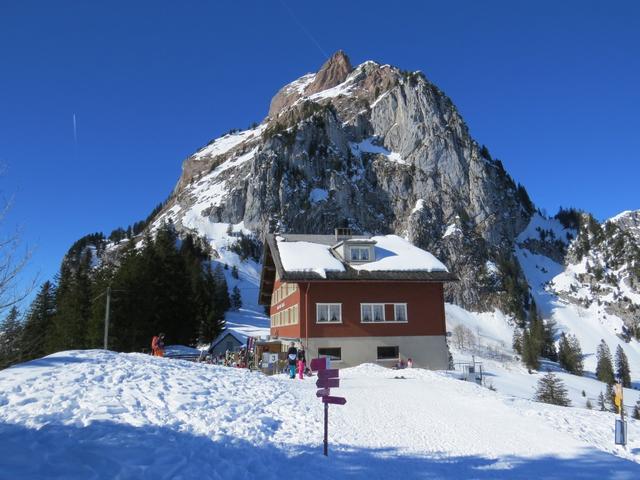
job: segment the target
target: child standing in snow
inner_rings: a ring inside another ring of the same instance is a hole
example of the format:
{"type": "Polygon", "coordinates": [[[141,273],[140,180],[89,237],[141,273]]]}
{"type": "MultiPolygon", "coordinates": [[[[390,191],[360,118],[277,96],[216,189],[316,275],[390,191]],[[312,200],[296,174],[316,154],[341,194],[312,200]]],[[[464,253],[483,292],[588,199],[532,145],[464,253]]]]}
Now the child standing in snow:
{"type": "Polygon", "coordinates": [[[291,379],[295,379],[296,367],[298,353],[296,347],[292,341],[288,350],[288,359],[289,375],[291,379]]]}
{"type": "Polygon", "coordinates": [[[306,360],[304,346],[303,348],[302,343],[299,349],[298,348],[297,357],[298,361],[297,366],[299,377],[302,381],[306,366],[306,360]]]}

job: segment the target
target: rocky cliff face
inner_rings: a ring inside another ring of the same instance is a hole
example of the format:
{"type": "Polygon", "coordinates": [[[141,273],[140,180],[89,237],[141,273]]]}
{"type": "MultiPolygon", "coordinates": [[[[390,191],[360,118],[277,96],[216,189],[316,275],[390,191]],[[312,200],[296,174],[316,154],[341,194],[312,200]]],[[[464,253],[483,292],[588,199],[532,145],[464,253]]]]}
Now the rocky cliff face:
{"type": "Polygon", "coordinates": [[[170,219],[179,227],[205,233],[218,224],[241,224],[259,236],[268,231],[329,233],[337,226],[349,226],[356,232],[382,233],[395,232],[439,256],[461,280],[448,288],[449,299],[469,308],[486,308],[501,302],[504,295],[521,296],[520,303],[526,305],[525,292],[505,289],[504,276],[511,276],[516,285],[523,282],[513,254],[514,239],[526,226],[534,209],[523,188],[515,184],[500,163],[470,137],[468,129],[450,99],[419,72],[409,72],[370,61],[353,68],[343,51],[336,53],[314,74],[307,74],[281,89],[271,101],[269,115],[257,128],[221,137],[186,159],[180,179],[169,202],[155,221],[170,219]]]}

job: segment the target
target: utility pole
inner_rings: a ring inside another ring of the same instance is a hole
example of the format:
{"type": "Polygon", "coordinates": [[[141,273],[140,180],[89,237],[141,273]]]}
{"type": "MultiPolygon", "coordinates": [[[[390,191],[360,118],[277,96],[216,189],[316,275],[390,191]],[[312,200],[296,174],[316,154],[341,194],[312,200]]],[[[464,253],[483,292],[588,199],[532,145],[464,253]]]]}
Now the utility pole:
{"type": "Polygon", "coordinates": [[[111,289],[109,285],[106,291],[106,309],[105,313],[104,332],[104,349],[108,351],[108,335],[109,329],[110,311],[111,289]]]}
{"type": "MultiPolygon", "coordinates": [[[[106,287],[106,291],[100,294],[93,299],[92,302],[96,301],[104,295],[106,295],[106,305],[104,325],[104,337],[103,346],[106,351],[108,348],[108,338],[110,322],[110,310],[111,296],[112,290],[110,285],[106,287]]],[[[117,290],[117,289],[112,292],[127,292],[124,290],[117,290]]]]}

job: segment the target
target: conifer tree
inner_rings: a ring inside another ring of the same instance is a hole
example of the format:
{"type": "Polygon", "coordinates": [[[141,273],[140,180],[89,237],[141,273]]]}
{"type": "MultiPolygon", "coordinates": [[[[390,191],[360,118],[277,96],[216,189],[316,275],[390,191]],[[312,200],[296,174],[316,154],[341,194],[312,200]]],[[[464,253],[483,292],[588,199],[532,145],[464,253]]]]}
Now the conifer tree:
{"type": "Polygon", "coordinates": [[[616,352],[616,373],[617,377],[625,388],[631,388],[631,381],[629,363],[626,355],[621,345],[618,345],[616,352]]]}
{"type": "Polygon", "coordinates": [[[234,286],[231,296],[230,300],[231,302],[231,307],[236,310],[240,309],[242,306],[242,300],[241,293],[238,287],[234,286]]]}
{"type": "Polygon", "coordinates": [[[580,343],[576,335],[572,334],[568,335],[569,348],[572,356],[573,364],[573,370],[571,373],[582,376],[584,372],[583,354],[580,343]]]}
{"type": "Polygon", "coordinates": [[[512,341],[512,347],[515,352],[521,355],[522,354],[523,346],[523,342],[522,333],[520,329],[516,327],[513,334],[512,341]]]}
{"type": "Polygon", "coordinates": [[[606,407],[604,395],[602,391],[599,394],[598,399],[598,403],[600,411],[606,411],[607,409],[606,407]]]}
{"type": "Polygon", "coordinates": [[[536,392],[535,399],[536,401],[546,403],[563,406],[569,406],[570,402],[567,394],[567,390],[562,381],[551,372],[549,372],[539,380],[536,392]]]}
{"type": "Polygon", "coordinates": [[[542,321],[537,314],[537,310],[533,310],[530,321],[529,334],[532,346],[538,356],[542,354],[543,350],[544,334],[544,326],[542,321]]]}
{"type": "Polygon", "coordinates": [[[563,332],[560,337],[558,353],[558,359],[560,366],[570,373],[577,375],[583,375],[583,357],[579,342],[575,336],[570,334],[567,336],[563,332]]]}
{"type": "Polygon", "coordinates": [[[23,325],[20,321],[18,309],[14,305],[8,314],[0,324],[0,370],[20,361],[20,343],[23,329],[23,325]]]}
{"type": "Polygon", "coordinates": [[[522,336],[522,360],[525,365],[530,369],[538,370],[539,366],[539,360],[538,356],[539,350],[539,345],[531,333],[526,329],[525,329],[522,336]]]}
{"type": "Polygon", "coordinates": [[[608,384],[606,385],[605,396],[605,403],[607,406],[607,410],[612,411],[616,411],[617,408],[614,401],[615,396],[612,384],[608,384]]]}
{"type": "Polygon", "coordinates": [[[232,268],[231,272],[232,276],[234,279],[238,279],[239,278],[239,274],[237,266],[234,265],[232,268]]]}
{"type": "Polygon", "coordinates": [[[214,271],[214,275],[216,282],[216,290],[215,292],[216,304],[220,312],[225,312],[231,307],[229,295],[227,282],[221,264],[217,264],[217,265],[214,271]]]}
{"type": "Polygon", "coordinates": [[[602,339],[597,349],[597,356],[596,377],[601,381],[609,385],[613,384],[615,381],[611,353],[608,346],[604,340],[602,339]]]}
{"type": "Polygon", "coordinates": [[[542,356],[552,361],[558,361],[558,355],[555,343],[555,337],[557,329],[555,321],[548,319],[544,321],[542,328],[541,355],[542,356]]]}
{"type": "Polygon", "coordinates": [[[632,418],[637,419],[635,420],[640,420],[640,400],[638,400],[638,401],[634,407],[632,414],[632,418]]]}
{"type": "Polygon", "coordinates": [[[21,360],[27,360],[41,357],[48,353],[46,349],[47,336],[51,327],[51,322],[55,313],[55,288],[51,282],[46,281],[41,287],[30,307],[28,312],[26,318],[20,344],[21,360]]]}
{"type": "Polygon", "coordinates": [[[58,279],[58,287],[56,293],[56,313],[53,318],[46,345],[49,352],[73,349],[87,348],[87,340],[88,324],[91,312],[91,281],[90,277],[91,263],[91,249],[86,249],[77,264],[72,266],[67,264],[69,258],[64,259],[58,279]]]}
{"type": "Polygon", "coordinates": [[[205,281],[202,285],[207,300],[202,306],[203,310],[200,320],[199,343],[203,344],[210,342],[218,336],[224,328],[224,311],[217,305],[218,301],[215,296],[217,288],[215,276],[211,268],[210,264],[208,264],[205,271],[205,281]]]}

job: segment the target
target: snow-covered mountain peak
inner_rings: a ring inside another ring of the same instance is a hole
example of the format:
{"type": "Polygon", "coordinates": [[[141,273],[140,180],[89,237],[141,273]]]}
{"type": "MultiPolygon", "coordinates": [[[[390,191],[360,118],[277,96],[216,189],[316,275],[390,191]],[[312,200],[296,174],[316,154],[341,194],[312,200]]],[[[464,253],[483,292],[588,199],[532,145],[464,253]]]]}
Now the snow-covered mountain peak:
{"type": "Polygon", "coordinates": [[[607,220],[607,222],[613,223],[631,235],[634,236],[637,241],[640,242],[640,210],[627,210],[607,220]]]}

